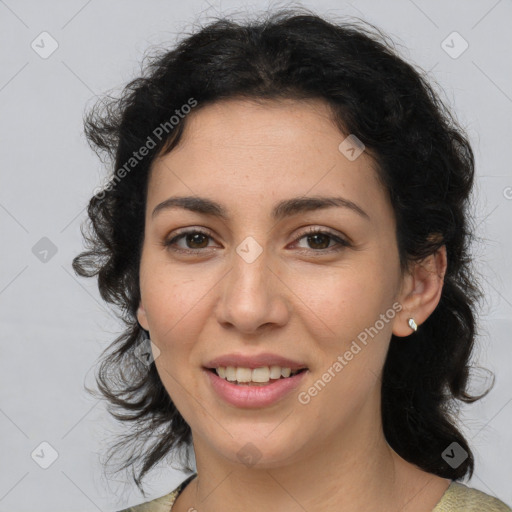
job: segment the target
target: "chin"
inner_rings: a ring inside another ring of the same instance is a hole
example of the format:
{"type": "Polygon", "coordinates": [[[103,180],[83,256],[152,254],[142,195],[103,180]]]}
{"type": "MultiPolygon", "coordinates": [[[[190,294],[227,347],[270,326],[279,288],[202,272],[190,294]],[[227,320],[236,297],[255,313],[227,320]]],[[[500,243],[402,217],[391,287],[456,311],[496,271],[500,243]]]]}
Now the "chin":
{"type": "Polygon", "coordinates": [[[266,424],[264,428],[241,428],[239,433],[232,432],[233,437],[227,434],[221,440],[209,439],[210,446],[215,446],[217,452],[231,463],[239,465],[248,469],[273,469],[304,460],[304,454],[300,454],[301,441],[300,443],[298,432],[289,432],[283,436],[283,432],[277,432],[276,425],[271,428],[266,424]]]}

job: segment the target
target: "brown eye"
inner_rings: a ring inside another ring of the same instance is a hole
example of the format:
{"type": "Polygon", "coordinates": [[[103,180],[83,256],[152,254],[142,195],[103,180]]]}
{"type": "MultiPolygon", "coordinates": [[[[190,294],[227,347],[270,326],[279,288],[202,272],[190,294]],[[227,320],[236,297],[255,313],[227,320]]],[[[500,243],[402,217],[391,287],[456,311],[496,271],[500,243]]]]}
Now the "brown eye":
{"type": "Polygon", "coordinates": [[[190,253],[198,252],[204,249],[208,248],[208,242],[212,237],[207,233],[197,229],[184,231],[169,240],[164,242],[165,246],[170,248],[175,251],[179,252],[190,253]],[[184,240],[186,246],[179,246],[178,242],[184,240]]]}
{"type": "Polygon", "coordinates": [[[334,233],[316,228],[310,228],[307,232],[301,235],[296,241],[297,242],[305,238],[309,247],[303,247],[303,249],[309,249],[314,252],[325,252],[338,251],[350,246],[352,244],[335,234],[334,233]],[[334,241],[334,245],[329,245],[334,241]]]}
{"type": "Polygon", "coordinates": [[[309,235],[307,237],[308,242],[313,249],[326,249],[329,245],[332,239],[329,235],[318,233],[319,234],[309,235]]]}
{"type": "MultiPolygon", "coordinates": [[[[295,240],[295,243],[305,238],[309,247],[301,247],[312,252],[325,253],[342,250],[342,249],[351,245],[349,242],[331,232],[319,230],[318,228],[312,228],[295,240]]],[[[212,237],[209,233],[196,229],[181,232],[169,240],[164,242],[164,246],[169,248],[174,251],[184,253],[193,254],[197,254],[205,249],[209,249],[208,242],[212,237]],[[183,240],[185,241],[185,246],[177,244],[183,240]]]]}
{"type": "Polygon", "coordinates": [[[184,238],[188,247],[193,249],[200,248],[205,248],[204,242],[206,242],[206,247],[208,244],[208,236],[202,233],[192,233],[184,235],[184,238]]]}

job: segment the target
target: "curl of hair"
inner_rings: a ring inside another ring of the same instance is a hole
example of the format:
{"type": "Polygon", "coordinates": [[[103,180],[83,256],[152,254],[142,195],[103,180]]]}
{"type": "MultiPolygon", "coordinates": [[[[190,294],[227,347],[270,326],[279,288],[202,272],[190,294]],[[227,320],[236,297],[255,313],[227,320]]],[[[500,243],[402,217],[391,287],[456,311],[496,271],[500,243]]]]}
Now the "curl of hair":
{"type": "Polygon", "coordinates": [[[474,176],[474,155],[464,132],[423,74],[401,58],[389,38],[372,25],[359,19],[334,24],[303,8],[279,11],[245,24],[222,18],[199,29],[172,48],[150,58],[139,77],[127,84],[120,98],[110,97],[96,103],[85,119],[86,136],[99,156],[106,155],[118,170],[152,137],[155,146],[120,180],[112,176],[109,186],[91,198],[88,208],[89,231],[82,230],[89,247],[72,261],[79,276],[97,276],[101,296],[120,310],[127,329],[113,342],[97,373],[98,387],[111,406],[109,410],[118,420],[132,423],[136,428],[111,449],[133,447],[121,470],[141,463],[140,473],[132,476],[140,490],[142,477],[171,451],[191,447],[191,430],[174,405],[152,364],[148,370],[133,352],[146,335],[135,315],[140,301],[139,266],[144,233],[146,191],[152,162],[157,155],[169,152],[179,141],[187,122],[186,116],[159,141],[153,131],[193,98],[198,102],[194,112],[213,102],[234,98],[256,101],[287,99],[323,99],[329,106],[341,134],[356,134],[375,163],[377,174],[391,200],[396,218],[396,234],[402,271],[446,245],[448,261],[441,301],[427,320],[406,340],[392,337],[382,376],[382,416],[384,433],[390,446],[403,458],[430,473],[456,480],[473,473],[474,460],[470,447],[455,423],[455,400],[472,402],[486,395],[472,396],[467,392],[471,356],[476,334],[476,305],[482,294],[476,280],[469,251],[472,238],[470,200],[474,176]],[[468,458],[455,469],[446,463],[440,454],[454,441],[467,451],[468,458]],[[163,429],[149,447],[140,447],[140,439],[157,428],[163,429]]]}

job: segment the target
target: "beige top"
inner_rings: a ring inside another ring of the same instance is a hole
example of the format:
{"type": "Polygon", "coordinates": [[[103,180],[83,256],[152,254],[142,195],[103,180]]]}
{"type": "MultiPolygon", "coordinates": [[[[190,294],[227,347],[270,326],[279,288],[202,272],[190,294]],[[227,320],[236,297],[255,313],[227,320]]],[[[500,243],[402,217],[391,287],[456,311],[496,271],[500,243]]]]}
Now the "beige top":
{"type": "MultiPolygon", "coordinates": [[[[503,502],[496,498],[476,489],[467,486],[453,480],[432,512],[512,512],[512,509],[503,502]]],[[[180,493],[185,487],[197,474],[194,474],[189,477],[170,493],[148,502],[125,509],[119,512],[171,512],[173,504],[180,493]]]]}

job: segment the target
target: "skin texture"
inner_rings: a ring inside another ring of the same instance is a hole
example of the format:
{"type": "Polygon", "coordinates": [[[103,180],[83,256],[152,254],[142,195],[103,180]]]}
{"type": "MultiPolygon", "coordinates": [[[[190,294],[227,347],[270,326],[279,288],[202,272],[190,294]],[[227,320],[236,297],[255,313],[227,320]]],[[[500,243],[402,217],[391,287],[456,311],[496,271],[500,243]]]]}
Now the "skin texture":
{"type": "Polygon", "coordinates": [[[174,150],[154,162],[148,188],[145,233],[140,270],[141,302],[137,318],[161,352],[154,362],[168,393],[192,430],[198,476],[181,494],[172,511],[180,512],[194,508],[201,512],[242,510],[333,511],[338,510],[431,511],[450,482],[425,472],[401,459],[386,443],[382,429],[380,405],[380,380],[391,334],[406,338],[412,331],[406,320],[412,316],[420,327],[439,302],[446,265],[445,247],[403,275],[400,271],[393,210],[386,192],[376,177],[371,158],[365,152],[352,162],[337,148],[345,137],[331,121],[328,108],[319,100],[253,102],[233,99],[211,104],[189,115],[183,138],[174,150]],[[251,355],[269,352],[301,361],[309,370],[299,391],[312,386],[363,330],[375,324],[397,302],[402,308],[307,405],[299,403],[296,391],[274,405],[257,409],[240,409],[226,403],[213,391],[202,366],[215,357],[233,352],[251,355]],[[283,198],[339,195],[357,204],[369,216],[369,220],[346,208],[316,209],[274,222],[269,212],[283,198]],[[215,200],[225,207],[230,217],[226,220],[177,208],[163,210],[153,217],[153,208],[169,197],[194,195],[215,200]],[[172,247],[198,250],[197,254],[181,254],[164,245],[182,228],[208,230],[211,237],[180,239],[172,247]],[[257,259],[249,264],[235,250],[250,235],[263,250],[257,259]],[[240,462],[236,453],[249,442],[258,449],[259,461],[250,467],[240,462]],[[307,238],[305,231],[309,226],[328,231],[351,243],[342,247],[329,237],[307,238]]]}

